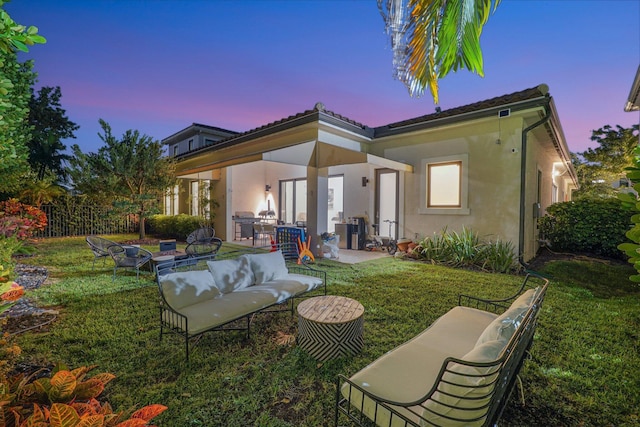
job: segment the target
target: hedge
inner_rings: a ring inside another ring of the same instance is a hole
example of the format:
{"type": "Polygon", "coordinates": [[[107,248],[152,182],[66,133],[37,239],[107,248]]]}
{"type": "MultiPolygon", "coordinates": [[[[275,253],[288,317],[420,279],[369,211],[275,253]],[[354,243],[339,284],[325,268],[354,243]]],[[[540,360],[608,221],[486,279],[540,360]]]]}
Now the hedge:
{"type": "Polygon", "coordinates": [[[588,253],[615,258],[624,258],[623,254],[616,246],[626,241],[625,233],[630,227],[629,211],[624,208],[619,200],[611,198],[612,199],[587,199],[553,204],[547,208],[547,214],[539,220],[539,226],[542,238],[550,244],[551,249],[555,251],[575,253],[588,253]]]}

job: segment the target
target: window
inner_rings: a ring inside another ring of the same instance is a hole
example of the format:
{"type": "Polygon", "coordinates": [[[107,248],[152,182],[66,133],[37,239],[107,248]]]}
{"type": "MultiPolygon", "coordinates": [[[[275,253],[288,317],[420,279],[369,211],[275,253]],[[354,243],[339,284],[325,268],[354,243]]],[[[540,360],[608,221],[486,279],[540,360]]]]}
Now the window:
{"type": "Polygon", "coordinates": [[[422,160],[422,166],[421,195],[421,205],[419,212],[423,214],[444,214],[465,215],[469,214],[468,201],[468,154],[449,156],[422,160]]]}
{"type": "Polygon", "coordinates": [[[179,190],[179,186],[175,185],[172,189],[167,189],[167,192],[165,194],[165,215],[179,215],[179,201],[178,196],[179,190]]]}
{"type": "Polygon", "coordinates": [[[289,224],[295,223],[297,221],[306,221],[306,211],[307,201],[306,197],[307,193],[307,183],[306,179],[280,180],[280,203],[279,201],[280,210],[279,219],[289,224]]]}
{"type": "Polygon", "coordinates": [[[328,221],[327,228],[327,232],[334,232],[336,223],[341,222],[344,210],[343,206],[344,204],[344,177],[341,175],[337,176],[328,176],[328,201],[327,210],[328,208],[327,217],[328,221]]]}
{"type": "Polygon", "coordinates": [[[551,193],[552,198],[551,203],[556,203],[558,200],[558,188],[556,184],[554,182],[552,185],[552,195],[551,193]]]}
{"type": "Polygon", "coordinates": [[[201,190],[200,188],[201,193],[202,213],[206,219],[210,219],[210,200],[211,180],[203,180],[201,190]]]}
{"type": "Polygon", "coordinates": [[[188,142],[188,151],[192,151],[195,147],[194,146],[194,140],[192,139],[191,138],[188,142]]]}
{"type": "Polygon", "coordinates": [[[178,144],[177,144],[172,147],[173,149],[173,155],[174,157],[178,155],[179,153],[179,148],[178,144]]]}
{"type": "Polygon", "coordinates": [[[427,184],[428,188],[427,195],[427,208],[459,208],[461,205],[461,180],[462,162],[456,160],[456,162],[429,164],[427,166],[427,184]]]}
{"type": "Polygon", "coordinates": [[[199,185],[198,181],[192,181],[191,184],[191,215],[194,216],[198,216],[199,214],[199,185]]]}
{"type": "Polygon", "coordinates": [[[165,194],[165,199],[164,214],[167,215],[171,215],[171,191],[167,190],[165,194]]]}
{"type": "Polygon", "coordinates": [[[208,146],[213,145],[214,141],[213,139],[205,138],[204,142],[205,146],[208,146]]]}

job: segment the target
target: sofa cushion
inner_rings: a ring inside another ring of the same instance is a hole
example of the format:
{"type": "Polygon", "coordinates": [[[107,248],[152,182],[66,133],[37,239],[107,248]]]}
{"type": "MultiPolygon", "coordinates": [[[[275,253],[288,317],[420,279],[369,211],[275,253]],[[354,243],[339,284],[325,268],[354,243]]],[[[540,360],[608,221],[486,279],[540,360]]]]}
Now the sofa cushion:
{"type": "Polygon", "coordinates": [[[479,337],[476,343],[477,346],[490,341],[499,340],[504,340],[505,342],[509,341],[521,323],[526,312],[530,307],[533,302],[538,289],[529,289],[517,298],[508,309],[491,323],[487,327],[479,337]]]}
{"type": "Polygon", "coordinates": [[[254,276],[247,258],[241,256],[236,259],[213,261],[207,261],[208,268],[213,277],[215,283],[221,293],[226,294],[238,289],[246,288],[254,284],[255,280],[254,276]]]}
{"type": "MultiPolygon", "coordinates": [[[[482,425],[488,408],[486,407],[491,397],[499,370],[500,364],[487,367],[477,367],[456,363],[450,363],[448,367],[449,371],[444,374],[437,390],[425,404],[423,415],[430,422],[423,425],[430,425],[444,423],[448,425],[471,426],[482,425]],[[446,417],[464,420],[457,423],[453,422],[446,417]],[[480,419],[474,421],[474,417],[480,419]]],[[[504,341],[495,340],[486,342],[474,348],[460,359],[470,362],[493,362],[499,359],[504,348],[504,341]]]]}
{"type": "Polygon", "coordinates": [[[169,273],[160,277],[160,283],[165,300],[172,308],[178,310],[184,307],[192,305],[202,301],[215,298],[221,293],[216,286],[213,277],[209,271],[204,270],[202,271],[193,271],[169,273]]]}
{"type": "Polygon", "coordinates": [[[268,290],[263,290],[253,286],[228,293],[220,295],[214,299],[207,300],[184,308],[179,312],[188,318],[188,332],[191,334],[197,334],[227,323],[233,320],[238,319],[270,306],[276,302],[276,297],[268,290]]]}
{"type": "Polygon", "coordinates": [[[244,255],[240,258],[244,257],[248,259],[253,273],[255,277],[255,284],[259,285],[269,281],[278,279],[287,275],[288,272],[282,252],[280,250],[262,254],[250,254],[244,255]]]}

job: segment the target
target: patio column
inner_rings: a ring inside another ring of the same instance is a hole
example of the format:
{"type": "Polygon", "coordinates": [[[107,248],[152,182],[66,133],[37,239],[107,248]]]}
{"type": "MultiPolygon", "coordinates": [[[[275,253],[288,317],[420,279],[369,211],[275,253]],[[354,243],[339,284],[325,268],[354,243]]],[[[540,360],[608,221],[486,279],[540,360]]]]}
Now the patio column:
{"type": "Polygon", "coordinates": [[[307,168],[307,232],[311,239],[311,251],[315,256],[319,256],[321,242],[320,235],[327,231],[328,213],[328,168],[317,168],[309,166],[307,168]]]}

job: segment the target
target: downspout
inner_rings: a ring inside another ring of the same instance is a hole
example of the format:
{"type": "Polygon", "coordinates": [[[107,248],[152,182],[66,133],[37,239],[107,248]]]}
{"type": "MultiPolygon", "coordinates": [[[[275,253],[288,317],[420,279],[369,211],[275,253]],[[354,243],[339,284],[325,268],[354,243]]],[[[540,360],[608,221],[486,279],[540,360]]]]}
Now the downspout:
{"type": "Polygon", "coordinates": [[[548,86],[544,85],[540,85],[539,88],[541,91],[547,98],[546,102],[544,106],[545,112],[545,116],[541,119],[522,131],[521,160],[521,171],[520,194],[520,208],[519,237],[518,261],[523,267],[527,268],[527,264],[523,261],[524,255],[525,222],[526,202],[526,196],[525,192],[526,188],[526,175],[527,153],[527,134],[535,128],[546,123],[551,117],[551,110],[549,107],[548,86]]]}

